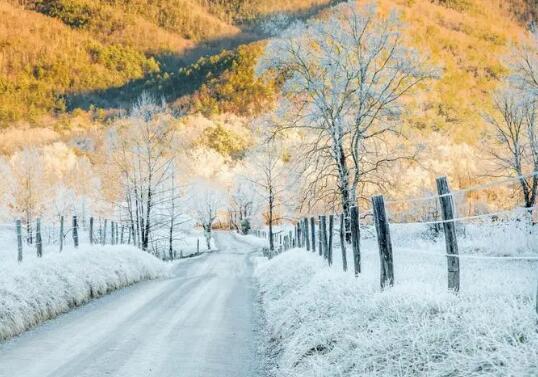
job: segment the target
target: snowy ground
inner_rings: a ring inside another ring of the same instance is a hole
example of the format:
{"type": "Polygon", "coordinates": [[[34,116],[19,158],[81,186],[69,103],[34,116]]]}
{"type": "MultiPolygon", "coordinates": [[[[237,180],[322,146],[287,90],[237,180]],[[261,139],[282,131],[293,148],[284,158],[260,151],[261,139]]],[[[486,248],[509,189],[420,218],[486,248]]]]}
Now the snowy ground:
{"type": "Polygon", "coordinates": [[[46,254],[41,258],[32,258],[20,264],[13,261],[4,261],[0,266],[0,341],[20,333],[33,326],[83,304],[92,299],[140,281],[157,278],[166,275],[167,267],[165,263],[148,254],[129,246],[91,246],[87,245],[77,250],[65,249],[63,253],[46,254]]]}
{"type": "MultiPolygon", "coordinates": [[[[259,280],[272,343],[270,352],[276,363],[275,376],[463,376],[538,376],[538,323],[534,305],[538,275],[538,263],[518,260],[482,259],[461,259],[462,290],[458,296],[447,292],[446,263],[441,243],[427,242],[416,234],[407,240],[395,229],[394,257],[396,286],[383,292],[379,288],[379,258],[374,238],[362,241],[362,274],[355,280],[352,272],[342,273],[339,245],[335,249],[335,261],[332,269],[318,256],[303,249],[291,250],[259,265],[255,273],[259,280]]],[[[496,250],[504,245],[502,234],[472,243],[467,239],[462,241],[462,250],[484,250],[497,242],[497,249],[490,249],[492,255],[521,255],[536,251],[518,247],[525,244],[521,239],[517,243],[518,249],[496,250]]],[[[350,251],[348,257],[349,268],[353,269],[350,251]]],[[[514,231],[504,236],[511,238],[514,231]]]]}
{"type": "Polygon", "coordinates": [[[61,316],[0,345],[0,376],[78,377],[111,375],[119,377],[218,376],[250,377],[260,375],[257,354],[259,339],[255,284],[252,275],[252,261],[256,249],[239,238],[225,233],[216,234],[219,251],[188,259],[172,262],[171,277],[141,283],[113,293],[61,316]]]}

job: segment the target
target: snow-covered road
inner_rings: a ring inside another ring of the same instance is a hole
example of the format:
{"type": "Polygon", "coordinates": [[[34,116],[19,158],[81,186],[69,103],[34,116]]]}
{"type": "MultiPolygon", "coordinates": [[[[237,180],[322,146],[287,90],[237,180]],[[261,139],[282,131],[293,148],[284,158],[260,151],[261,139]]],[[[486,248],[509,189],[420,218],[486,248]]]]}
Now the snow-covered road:
{"type": "Polygon", "coordinates": [[[221,233],[216,236],[220,251],[180,262],[174,268],[170,279],[144,282],[116,292],[48,322],[0,346],[0,377],[23,377],[97,377],[101,376],[150,377],[186,376],[250,377],[260,375],[257,353],[258,340],[258,322],[251,259],[254,251],[253,247],[237,240],[231,234],[221,233]]]}

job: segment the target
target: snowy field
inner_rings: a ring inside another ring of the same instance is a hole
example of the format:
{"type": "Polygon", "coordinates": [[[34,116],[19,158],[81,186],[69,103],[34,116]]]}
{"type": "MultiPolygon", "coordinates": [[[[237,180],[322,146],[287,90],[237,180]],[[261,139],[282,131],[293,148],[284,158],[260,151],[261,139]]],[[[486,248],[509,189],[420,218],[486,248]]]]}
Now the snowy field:
{"type": "Polygon", "coordinates": [[[14,258],[0,260],[0,341],[19,334],[41,322],[52,318],[92,299],[140,281],[157,278],[167,274],[167,265],[153,256],[129,246],[93,246],[85,245],[76,250],[68,248],[61,253],[45,253],[42,258],[29,257],[19,265],[14,258]]]}
{"type": "Polygon", "coordinates": [[[538,333],[535,300],[538,272],[538,261],[517,260],[481,257],[536,255],[538,245],[527,227],[519,229],[512,224],[485,224],[467,227],[460,235],[460,251],[470,258],[461,259],[461,291],[458,296],[448,292],[443,236],[433,242],[421,226],[392,226],[394,251],[395,286],[381,293],[379,286],[379,258],[376,241],[370,229],[363,229],[362,254],[362,274],[354,279],[351,251],[347,255],[349,272],[342,272],[339,244],[334,247],[335,261],[331,268],[317,255],[302,249],[292,249],[271,260],[261,262],[256,271],[272,340],[270,354],[275,359],[275,376],[538,376],[538,333]]]}

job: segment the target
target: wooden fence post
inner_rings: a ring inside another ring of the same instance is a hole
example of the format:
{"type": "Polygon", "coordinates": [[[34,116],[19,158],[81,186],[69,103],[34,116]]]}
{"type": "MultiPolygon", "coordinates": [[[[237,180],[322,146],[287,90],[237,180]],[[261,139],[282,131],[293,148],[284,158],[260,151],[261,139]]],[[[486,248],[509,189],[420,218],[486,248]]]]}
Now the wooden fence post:
{"type": "Polygon", "coordinates": [[[43,253],[42,243],[41,228],[41,219],[39,218],[37,218],[36,223],[36,243],[37,255],[38,257],[42,257],[43,253]]]}
{"type": "Polygon", "coordinates": [[[323,255],[324,259],[328,260],[328,245],[327,228],[327,224],[326,217],[327,216],[324,215],[320,216],[320,225],[321,237],[320,237],[323,253],[323,255]]]}
{"type": "Polygon", "coordinates": [[[303,220],[305,233],[305,237],[306,249],[308,251],[310,251],[310,240],[309,225],[308,218],[304,218],[303,220]]]}
{"type": "Polygon", "coordinates": [[[312,252],[316,253],[316,239],[315,235],[316,235],[315,225],[315,221],[314,217],[312,217],[310,218],[311,244],[312,248],[312,252]]]}
{"type": "Polygon", "coordinates": [[[102,241],[101,239],[102,245],[106,245],[106,241],[107,225],[107,219],[105,219],[104,222],[102,237],[102,241]]]}
{"type": "Polygon", "coordinates": [[[327,252],[328,256],[328,263],[331,267],[333,260],[333,247],[332,249],[333,241],[333,237],[334,219],[334,215],[329,215],[329,224],[328,235],[329,233],[328,242],[328,248],[327,252]]]}
{"type": "Polygon", "coordinates": [[[117,222],[115,224],[116,235],[115,238],[116,244],[119,244],[119,226],[117,222]]]}
{"type": "Polygon", "coordinates": [[[321,216],[318,216],[318,252],[319,256],[323,256],[323,252],[322,237],[322,231],[321,216]]]}
{"type": "Polygon", "coordinates": [[[115,245],[115,228],[114,221],[111,221],[111,245],[115,245]]]}
{"type": "Polygon", "coordinates": [[[22,233],[21,220],[16,220],[16,225],[17,241],[18,253],[18,257],[17,259],[19,263],[22,262],[23,258],[22,238],[22,233]]]}
{"type": "Polygon", "coordinates": [[[302,247],[301,233],[301,229],[299,223],[300,222],[298,222],[295,227],[296,229],[296,233],[297,245],[299,248],[302,247]]]}
{"type": "Polygon", "coordinates": [[[59,249],[61,253],[63,251],[64,241],[64,216],[61,216],[60,219],[60,225],[59,244],[59,249]]]}
{"type": "MultiPolygon", "coordinates": [[[[124,229],[125,227],[122,223],[121,227],[120,240],[120,244],[124,244],[124,229]]],[[[175,260],[175,257],[174,258],[175,260]]]]}
{"type": "Polygon", "coordinates": [[[342,213],[340,216],[340,229],[339,233],[340,237],[340,243],[342,255],[343,271],[346,272],[347,270],[347,257],[345,241],[345,215],[342,213]]]}
{"type": "Polygon", "coordinates": [[[76,215],[74,215],[73,218],[73,239],[75,248],[78,248],[79,244],[78,231],[78,220],[76,215]]]}
{"type": "Polygon", "coordinates": [[[90,217],[89,230],[89,240],[91,245],[93,245],[94,241],[93,236],[94,238],[94,218],[92,217],[90,217]]]}
{"type": "Polygon", "coordinates": [[[380,285],[383,290],[387,285],[394,286],[393,258],[392,247],[389,224],[386,213],[383,195],[376,196],[372,197],[373,211],[379,249],[381,266],[380,267],[380,285]]]}
{"type": "Polygon", "coordinates": [[[289,232],[290,248],[293,248],[295,245],[295,240],[293,238],[293,233],[294,232],[290,231],[289,232]]]}
{"type": "Polygon", "coordinates": [[[350,225],[352,245],[354,261],[354,271],[356,278],[361,271],[360,241],[360,235],[359,220],[358,207],[354,206],[350,208],[350,225]]]}
{"type": "Polygon", "coordinates": [[[454,219],[455,215],[454,205],[454,201],[448,185],[447,178],[443,176],[436,179],[438,193],[441,206],[442,217],[444,221],[443,226],[445,237],[447,257],[448,279],[448,288],[458,293],[460,289],[460,274],[457,239],[454,219]],[[455,255],[454,257],[449,255],[455,255]]]}

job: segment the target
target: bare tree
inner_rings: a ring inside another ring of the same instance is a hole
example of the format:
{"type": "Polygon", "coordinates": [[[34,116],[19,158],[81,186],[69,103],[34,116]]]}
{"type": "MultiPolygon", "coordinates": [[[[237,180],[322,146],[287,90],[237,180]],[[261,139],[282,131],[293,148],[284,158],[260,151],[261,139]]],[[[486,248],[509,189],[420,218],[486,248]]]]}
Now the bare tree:
{"type": "Polygon", "coordinates": [[[173,164],[174,156],[172,148],[174,130],[170,123],[170,117],[165,106],[157,104],[149,97],[143,95],[128,117],[120,122],[111,138],[113,154],[113,160],[120,173],[125,199],[125,207],[130,223],[131,232],[137,246],[147,251],[154,227],[153,210],[158,204],[162,205],[161,199],[168,188],[164,187],[167,181],[173,173],[173,164]]]}
{"type": "MultiPolygon", "coordinates": [[[[398,17],[394,12],[386,18],[381,18],[373,5],[357,9],[356,4],[346,3],[333,7],[329,18],[311,20],[304,24],[296,24],[280,37],[270,42],[257,68],[259,74],[277,70],[283,73],[285,80],[283,87],[284,97],[277,112],[280,118],[277,132],[298,128],[305,136],[304,155],[305,169],[312,192],[324,195],[335,187],[341,206],[348,219],[350,207],[357,204],[357,187],[364,183],[384,165],[400,158],[386,143],[385,135],[398,132],[398,118],[402,111],[401,98],[420,82],[438,75],[436,70],[427,67],[417,50],[405,46],[398,17]]],[[[349,220],[345,226],[349,230],[349,220]]]]}
{"type": "Polygon", "coordinates": [[[286,170],[283,164],[282,157],[282,152],[277,141],[273,139],[267,142],[262,144],[247,157],[252,175],[249,179],[256,185],[258,194],[262,197],[266,207],[266,214],[265,219],[269,229],[269,250],[274,251],[274,233],[273,228],[275,223],[279,222],[281,219],[277,212],[281,206],[286,188],[286,170]]]}
{"type": "Polygon", "coordinates": [[[202,226],[208,250],[211,250],[212,229],[215,221],[218,216],[218,212],[224,205],[223,201],[224,197],[218,189],[207,182],[199,181],[192,185],[190,201],[193,214],[198,223],[202,226]]]}
{"type": "Polygon", "coordinates": [[[43,172],[40,168],[42,165],[42,155],[36,148],[25,148],[14,155],[11,159],[11,170],[14,177],[11,191],[13,211],[18,214],[23,216],[27,234],[27,243],[33,243],[33,231],[32,222],[37,216],[41,214],[42,208],[43,180],[43,172]]]}
{"type": "Polygon", "coordinates": [[[534,174],[528,175],[528,172],[538,172],[538,141],[536,133],[536,102],[531,98],[524,98],[521,92],[509,88],[498,91],[494,97],[495,113],[485,114],[484,118],[494,131],[490,152],[503,175],[507,172],[518,177],[525,207],[529,208],[534,206],[538,187],[538,175],[534,174]]]}
{"type": "Polygon", "coordinates": [[[536,129],[536,109],[538,97],[538,36],[535,32],[528,34],[528,38],[524,39],[520,46],[514,47],[506,62],[510,72],[504,83],[504,87],[496,92],[493,97],[494,111],[483,116],[493,132],[492,144],[489,149],[500,171],[500,175],[516,176],[518,179],[525,207],[529,208],[535,205],[538,186],[538,143],[536,129]]]}
{"type": "Polygon", "coordinates": [[[241,176],[238,176],[235,181],[230,193],[230,225],[234,227],[238,231],[244,234],[246,234],[250,228],[250,224],[251,218],[257,209],[256,190],[253,183],[241,176]]]}

